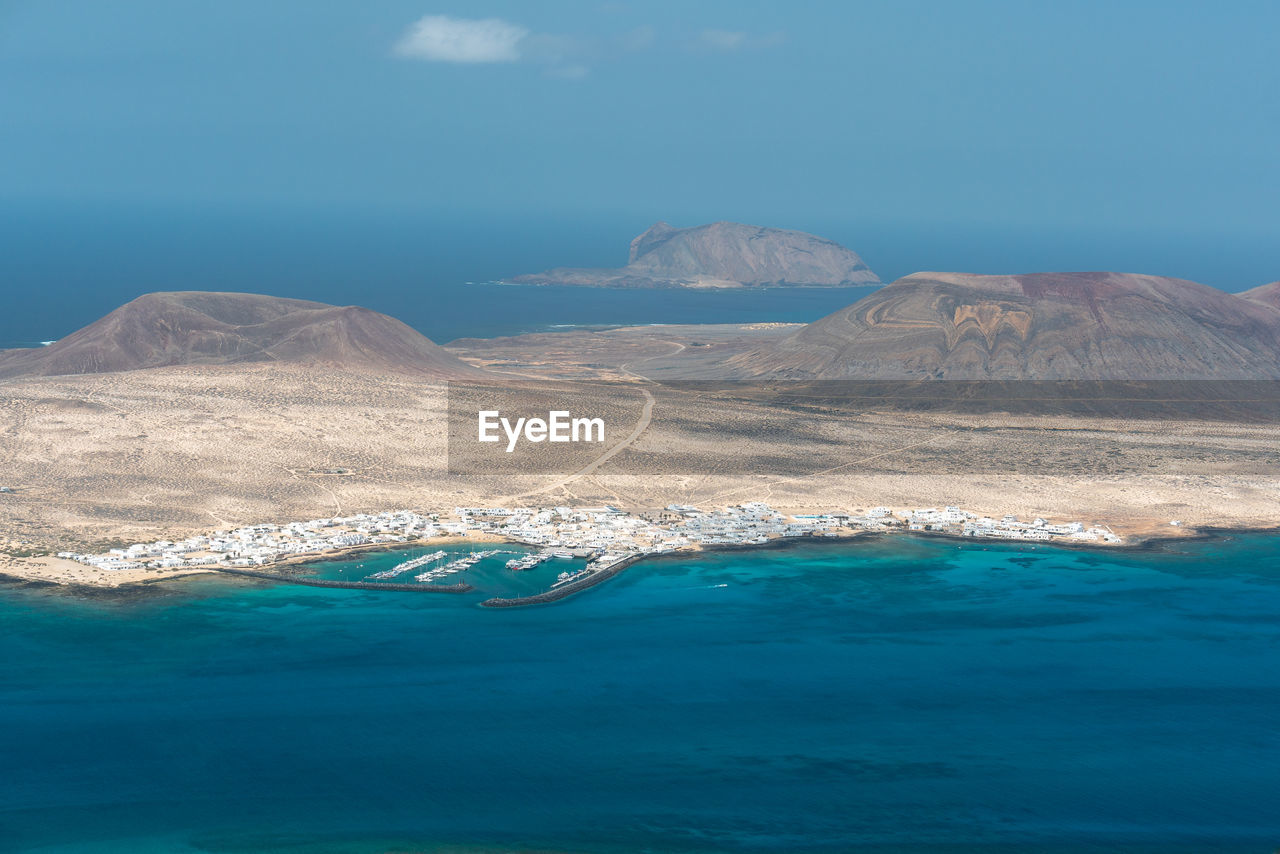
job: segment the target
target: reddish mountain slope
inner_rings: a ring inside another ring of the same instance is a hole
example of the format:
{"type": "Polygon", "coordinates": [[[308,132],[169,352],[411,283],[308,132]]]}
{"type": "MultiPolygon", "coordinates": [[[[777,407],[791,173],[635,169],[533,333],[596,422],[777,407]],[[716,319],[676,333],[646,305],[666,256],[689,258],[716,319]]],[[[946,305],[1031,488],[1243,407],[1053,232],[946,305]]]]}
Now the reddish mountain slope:
{"type": "Polygon", "coordinates": [[[728,359],[727,373],[740,377],[968,379],[1133,379],[1280,378],[1280,310],[1189,281],[1150,276],[1101,272],[987,276],[945,273],[920,273],[905,277],[850,306],[813,323],[774,344],[728,359]]]}
{"type": "Polygon", "coordinates": [[[1280,280],[1237,294],[1242,298],[1274,307],[1280,309],[1280,280]]]}
{"type": "Polygon", "coordinates": [[[0,352],[0,377],[100,373],[179,365],[267,362],[319,364],[349,370],[389,371],[443,378],[481,376],[481,371],[467,365],[398,320],[370,310],[252,294],[200,292],[167,292],[144,295],[61,340],[43,348],[0,352]]]}

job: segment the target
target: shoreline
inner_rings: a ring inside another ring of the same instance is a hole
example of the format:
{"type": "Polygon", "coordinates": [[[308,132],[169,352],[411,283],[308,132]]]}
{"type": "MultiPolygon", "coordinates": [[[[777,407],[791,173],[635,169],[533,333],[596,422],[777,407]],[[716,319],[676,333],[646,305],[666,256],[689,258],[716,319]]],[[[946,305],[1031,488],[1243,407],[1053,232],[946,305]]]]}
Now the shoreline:
{"type": "MultiPolygon", "coordinates": [[[[1027,540],[999,537],[968,536],[936,531],[855,531],[834,536],[777,537],[763,543],[726,543],[706,545],[659,554],[637,554],[624,559],[614,566],[566,587],[521,597],[493,597],[479,603],[481,607],[498,608],[524,607],[555,602],[604,583],[644,559],[695,557],[701,552],[738,552],[791,548],[807,544],[846,544],[860,540],[900,536],[963,542],[1086,551],[1155,552],[1177,543],[1218,541],[1237,535],[1280,535],[1280,525],[1261,527],[1215,525],[1184,529],[1186,533],[1171,535],[1152,534],[1112,544],[1027,540]]],[[[447,586],[311,579],[253,569],[214,566],[155,572],[151,577],[125,577],[117,583],[96,582],[85,577],[80,578],[9,571],[19,562],[63,561],[53,558],[19,558],[0,555],[0,584],[26,584],[54,589],[128,592],[128,590],[198,576],[220,575],[248,577],[303,586],[382,590],[388,592],[471,592],[475,588],[465,582],[447,586]]],[[[423,547],[499,543],[524,546],[529,544],[492,534],[480,533],[472,535],[453,535],[399,543],[362,544],[335,549],[319,554],[294,555],[263,567],[303,568],[316,563],[352,561],[366,554],[423,547]]]]}
{"type": "Polygon", "coordinates": [[[579,582],[528,596],[507,598],[494,597],[479,603],[483,608],[514,608],[550,604],[588,590],[613,578],[632,566],[647,560],[694,558],[702,552],[740,552],[768,550],[782,550],[810,545],[842,545],[861,540],[879,540],[895,536],[1029,547],[1043,546],[1074,551],[1094,551],[1151,552],[1173,543],[1222,540],[1237,534],[1257,534],[1280,535],[1280,525],[1266,528],[1234,528],[1216,527],[1199,529],[1185,536],[1165,537],[1153,536],[1131,543],[1110,544],[1060,543],[993,537],[973,537],[933,531],[861,531],[829,537],[814,536],[775,538],[765,543],[717,544],[670,552],[634,555],[579,582]]]}
{"type": "MultiPolygon", "coordinates": [[[[555,287],[641,292],[656,291],[737,292],[782,291],[805,290],[813,291],[836,290],[848,290],[858,288],[879,288],[888,283],[878,281],[868,282],[831,284],[793,283],[752,284],[726,280],[715,280],[716,284],[696,284],[682,283],[677,280],[649,279],[655,284],[629,286],[614,284],[609,280],[603,282],[531,281],[515,281],[507,279],[475,284],[511,287],[532,287],[536,288],[555,287]]],[[[529,274],[531,278],[543,278],[535,274],[529,274]]]]}

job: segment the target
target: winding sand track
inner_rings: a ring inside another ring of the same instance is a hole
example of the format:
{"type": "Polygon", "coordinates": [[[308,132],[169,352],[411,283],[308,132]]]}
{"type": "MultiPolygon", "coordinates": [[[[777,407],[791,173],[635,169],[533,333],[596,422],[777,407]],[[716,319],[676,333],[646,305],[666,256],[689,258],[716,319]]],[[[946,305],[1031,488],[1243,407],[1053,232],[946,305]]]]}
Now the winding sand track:
{"type": "Polygon", "coordinates": [[[630,434],[620,442],[609,449],[600,456],[579,470],[542,487],[513,496],[509,498],[522,498],[555,490],[592,473],[604,463],[634,443],[648,427],[651,422],[653,408],[656,401],[652,393],[646,387],[639,387],[645,398],[640,417],[630,434]]]}
{"type": "MultiPolygon", "coordinates": [[[[585,476],[589,475],[610,459],[636,442],[651,423],[653,410],[656,400],[647,387],[639,386],[645,400],[639,419],[630,434],[619,443],[611,448],[579,470],[547,485],[508,498],[521,498],[544,493],[561,488],[585,476]]],[[[649,361],[656,358],[672,356],[685,350],[688,345],[678,342],[669,342],[677,348],[670,353],[646,358],[640,361],[649,361]]],[[[647,382],[651,382],[648,378],[631,370],[630,363],[618,366],[621,372],[647,382]]]]}

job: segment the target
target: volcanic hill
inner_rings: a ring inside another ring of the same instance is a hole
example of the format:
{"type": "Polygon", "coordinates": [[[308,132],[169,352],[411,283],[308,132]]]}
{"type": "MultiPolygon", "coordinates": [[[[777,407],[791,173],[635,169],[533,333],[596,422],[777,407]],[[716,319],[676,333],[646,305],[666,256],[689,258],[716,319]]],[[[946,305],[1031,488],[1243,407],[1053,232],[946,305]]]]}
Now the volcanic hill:
{"type": "Polygon", "coordinates": [[[128,371],[168,366],[230,364],[265,362],[321,365],[346,370],[390,372],[440,378],[480,376],[484,372],[467,365],[397,319],[367,309],[252,294],[191,291],[150,293],[135,299],[93,323],[43,348],[0,351],[0,378],[30,375],[62,375],[128,371]]]}
{"type": "Polygon", "coordinates": [[[1280,308],[1280,280],[1237,294],[1242,298],[1274,307],[1280,308]]]}
{"type": "Polygon", "coordinates": [[[748,287],[779,286],[829,287],[878,285],[880,281],[856,253],[834,242],[802,232],[722,222],[681,229],[660,221],[632,241],[628,266],[616,269],[558,268],[541,273],[514,277],[506,281],[513,283],[629,288],[748,287]]]}
{"type": "Polygon", "coordinates": [[[857,302],[772,343],[729,357],[722,376],[818,379],[1105,380],[1114,379],[1280,379],[1280,309],[1190,281],[1142,275],[1099,272],[995,276],[929,272],[909,275],[857,302]]]}

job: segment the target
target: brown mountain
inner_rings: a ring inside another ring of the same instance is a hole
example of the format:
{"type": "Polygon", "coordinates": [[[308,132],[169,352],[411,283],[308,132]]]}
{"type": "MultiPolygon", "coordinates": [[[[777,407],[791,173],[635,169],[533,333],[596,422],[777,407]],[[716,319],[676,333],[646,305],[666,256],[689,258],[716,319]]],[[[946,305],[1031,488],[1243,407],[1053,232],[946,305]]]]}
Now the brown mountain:
{"type": "Polygon", "coordinates": [[[1280,309],[1280,280],[1237,294],[1242,298],[1274,307],[1280,309]]]}
{"type": "Polygon", "coordinates": [[[441,378],[474,376],[481,374],[398,320],[367,309],[251,294],[204,292],[164,292],[143,295],[71,335],[40,349],[0,351],[0,377],[79,374],[124,371],[167,366],[270,362],[315,364],[347,369],[408,373],[441,378]]]}
{"type": "Polygon", "coordinates": [[[1007,380],[1280,378],[1280,310],[1189,281],[1141,275],[1099,272],[988,276],[946,273],[919,273],[900,279],[862,300],[771,344],[729,358],[726,367],[733,376],[832,379],[874,378],[1007,380]]]}
{"type": "Polygon", "coordinates": [[[723,222],[681,229],[660,221],[632,241],[628,266],[616,269],[559,268],[537,274],[517,276],[507,281],[514,283],[636,288],[794,286],[823,287],[877,285],[881,282],[856,253],[834,242],[802,232],[723,222]]]}

